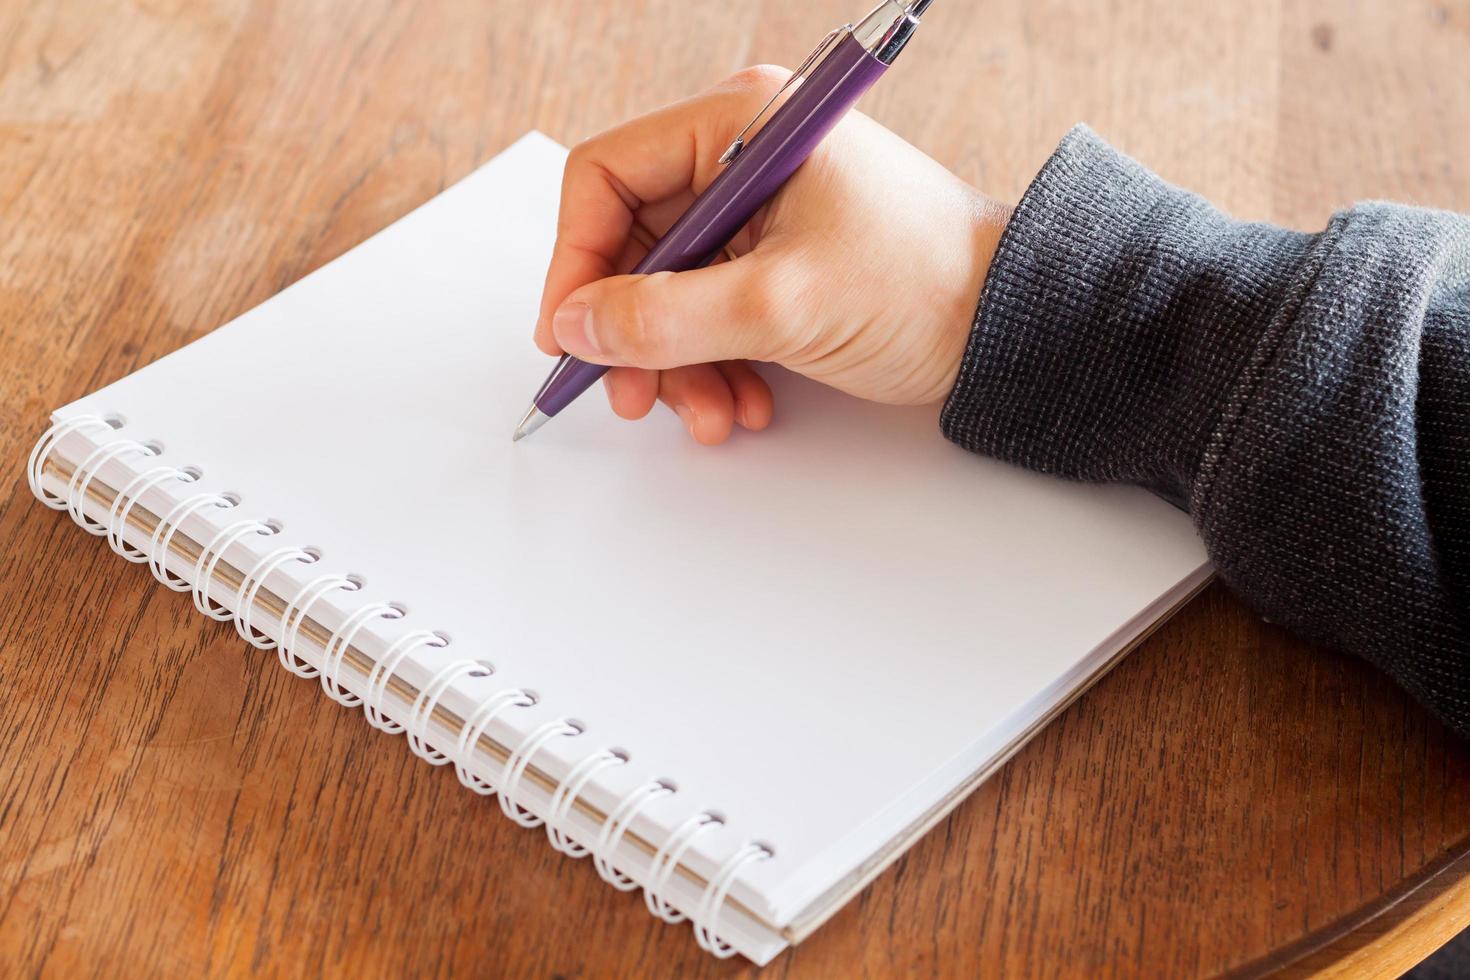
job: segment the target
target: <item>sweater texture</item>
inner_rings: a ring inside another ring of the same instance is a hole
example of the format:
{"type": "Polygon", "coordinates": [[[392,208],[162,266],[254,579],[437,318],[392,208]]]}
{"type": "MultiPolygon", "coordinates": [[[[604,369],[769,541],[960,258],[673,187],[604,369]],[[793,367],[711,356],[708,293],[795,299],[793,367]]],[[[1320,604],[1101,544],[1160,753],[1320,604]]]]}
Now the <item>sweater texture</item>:
{"type": "Polygon", "coordinates": [[[1363,203],[1339,213],[1316,235],[1232,220],[1193,194],[1174,188],[1081,126],[1067,136],[1015,210],[989,271],[958,379],[940,417],[944,435],[969,450],[1074,480],[1136,482],[1189,511],[1223,580],[1264,616],[1312,640],[1361,656],[1376,664],[1465,738],[1470,735],[1470,218],[1386,203],[1363,203]]]}

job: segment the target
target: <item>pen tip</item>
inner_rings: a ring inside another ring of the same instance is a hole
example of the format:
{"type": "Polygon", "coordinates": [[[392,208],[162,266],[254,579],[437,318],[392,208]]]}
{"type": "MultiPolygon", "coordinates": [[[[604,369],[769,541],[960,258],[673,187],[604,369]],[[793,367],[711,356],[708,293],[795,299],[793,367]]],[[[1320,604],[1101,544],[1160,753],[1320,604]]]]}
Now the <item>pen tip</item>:
{"type": "Polygon", "coordinates": [[[517,442],[534,432],[550,418],[543,413],[533,404],[520,421],[513,434],[512,443],[517,442]]]}

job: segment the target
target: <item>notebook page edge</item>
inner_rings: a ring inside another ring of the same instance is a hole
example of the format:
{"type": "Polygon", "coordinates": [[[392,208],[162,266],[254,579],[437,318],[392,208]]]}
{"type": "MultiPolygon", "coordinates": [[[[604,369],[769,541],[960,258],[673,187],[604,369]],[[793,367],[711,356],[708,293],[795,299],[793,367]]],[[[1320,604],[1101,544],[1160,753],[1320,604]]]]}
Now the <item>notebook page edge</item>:
{"type": "Polygon", "coordinates": [[[1055,685],[954,755],[948,763],[913,784],[888,807],[834,846],[788,874],[779,887],[764,895],[771,906],[770,919],[794,945],[818,929],[995,774],[1026,745],[1209,584],[1214,575],[1212,564],[1204,562],[1080,661],[1071,678],[1059,678],[1055,685]]]}

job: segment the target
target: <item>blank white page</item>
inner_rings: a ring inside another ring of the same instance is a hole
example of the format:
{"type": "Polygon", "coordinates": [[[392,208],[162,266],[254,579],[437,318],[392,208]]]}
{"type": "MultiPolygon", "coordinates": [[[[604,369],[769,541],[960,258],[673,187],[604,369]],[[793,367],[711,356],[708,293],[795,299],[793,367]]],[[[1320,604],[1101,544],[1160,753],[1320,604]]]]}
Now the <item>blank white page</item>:
{"type": "Polygon", "coordinates": [[[668,411],[636,425],[616,419],[594,390],[531,438],[512,446],[510,432],[552,363],[530,341],[543,274],[553,240],[563,148],[534,134],[403,220],[211,335],[57,413],[122,412],[136,436],[163,439],[171,459],[204,466],[207,488],[240,492],[250,513],[283,521],[293,541],[320,547],[330,568],[366,575],[368,598],[406,603],[409,626],[447,631],[460,654],[488,656],[506,682],[534,687],[546,712],[580,719],[598,744],[626,747],[639,774],[677,781],[679,806],[666,808],[669,825],[706,806],[727,816],[721,838],[693,855],[708,868],[740,838],[770,842],[775,858],[749,868],[735,894],[782,924],[950,790],[1030,714],[1059,699],[1091,656],[1125,641],[1143,611],[1200,574],[1205,558],[1187,517],[1139,489],[1070,485],[966,454],[940,437],[936,408],[896,409],[862,403],[772,369],[778,409],[772,429],[712,449],[695,445],[668,411]]]}

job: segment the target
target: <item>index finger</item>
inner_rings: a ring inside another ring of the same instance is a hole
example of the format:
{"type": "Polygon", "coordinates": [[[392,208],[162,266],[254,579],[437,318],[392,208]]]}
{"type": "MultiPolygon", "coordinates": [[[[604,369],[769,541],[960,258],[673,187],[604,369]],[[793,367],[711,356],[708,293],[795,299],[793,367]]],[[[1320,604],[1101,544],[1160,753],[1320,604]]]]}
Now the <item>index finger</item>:
{"type": "Polygon", "coordinates": [[[563,177],[556,241],[546,276],[535,335],[537,344],[548,354],[561,353],[550,329],[550,316],[569,294],[587,283],[622,272],[617,268],[639,208],[686,191],[700,192],[713,180],[718,168],[718,158],[735,134],[780,86],[789,73],[767,65],[742,71],[714,89],[633,120],[579,144],[569,154],[563,177]]]}

